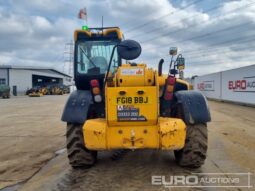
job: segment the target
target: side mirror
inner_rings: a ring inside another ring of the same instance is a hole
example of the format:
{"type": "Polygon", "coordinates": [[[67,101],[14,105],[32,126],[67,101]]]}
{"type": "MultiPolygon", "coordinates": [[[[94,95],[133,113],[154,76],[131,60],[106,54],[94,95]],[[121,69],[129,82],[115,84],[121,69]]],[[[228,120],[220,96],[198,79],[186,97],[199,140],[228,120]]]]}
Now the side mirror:
{"type": "Polygon", "coordinates": [[[117,46],[117,51],[119,55],[122,59],[129,60],[133,60],[139,57],[141,53],[141,47],[139,43],[133,40],[125,40],[123,41],[119,44],[117,46]]]}
{"type": "Polygon", "coordinates": [[[171,47],[169,51],[169,54],[173,56],[177,55],[178,49],[177,47],[171,47]]]}
{"type": "Polygon", "coordinates": [[[177,69],[180,70],[184,70],[185,68],[185,58],[181,57],[178,57],[176,61],[177,63],[177,69]]]}

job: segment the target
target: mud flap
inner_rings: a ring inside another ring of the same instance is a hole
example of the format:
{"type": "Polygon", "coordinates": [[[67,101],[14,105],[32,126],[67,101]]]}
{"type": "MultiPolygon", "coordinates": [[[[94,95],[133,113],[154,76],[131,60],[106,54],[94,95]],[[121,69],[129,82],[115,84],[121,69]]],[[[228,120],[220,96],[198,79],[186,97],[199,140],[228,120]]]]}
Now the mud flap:
{"type": "Polygon", "coordinates": [[[87,113],[90,105],[92,102],[92,96],[90,91],[81,90],[77,90],[73,92],[72,92],[65,106],[62,116],[61,120],[65,122],[72,123],[77,123],[82,124],[86,121],[87,117],[87,113]]]}
{"type": "Polygon", "coordinates": [[[211,121],[211,118],[207,102],[206,98],[199,92],[197,91],[187,91],[183,90],[185,91],[179,91],[175,93],[175,96],[177,100],[178,104],[179,104],[182,106],[184,117],[185,123],[192,124],[205,123],[211,121]]]}

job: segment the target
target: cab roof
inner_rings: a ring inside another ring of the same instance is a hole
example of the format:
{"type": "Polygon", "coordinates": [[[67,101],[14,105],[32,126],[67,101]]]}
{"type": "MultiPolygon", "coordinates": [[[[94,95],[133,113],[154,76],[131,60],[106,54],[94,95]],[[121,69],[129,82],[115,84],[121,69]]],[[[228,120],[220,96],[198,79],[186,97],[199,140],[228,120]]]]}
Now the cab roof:
{"type": "Polygon", "coordinates": [[[80,39],[88,39],[93,38],[108,37],[114,39],[122,40],[123,38],[123,34],[120,29],[119,27],[106,27],[102,28],[89,28],[88,30],[84,30],[78,29],[74,31],[74,41],[76,41],[80,39]]]}

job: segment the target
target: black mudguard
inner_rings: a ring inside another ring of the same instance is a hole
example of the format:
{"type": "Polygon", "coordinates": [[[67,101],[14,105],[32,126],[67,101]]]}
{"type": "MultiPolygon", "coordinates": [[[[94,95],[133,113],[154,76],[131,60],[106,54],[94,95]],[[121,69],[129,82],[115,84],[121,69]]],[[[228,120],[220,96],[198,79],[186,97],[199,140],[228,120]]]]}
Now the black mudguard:
{"type": "Polygon", "coordinates": [[[192,124],[205,123],[211,121],[211,117],[206,98],[199,92],[197,91],[187,91],[183,90],[185,91],[179,91],[175,93],[175,96],[177,99],[178,104],[180,104],[182,108],[184,116],[185,123],[192,124]]]}
{"type": "Polygon", "coordinates": [[[72,123],[76,123],[83,124],[86,120],[89,107],[92,102],[92,96],[90,91],[84,90],[77,90],[73,92],[72,92],[65,106],[62,116],[61,120],[65,122],[72,123]]]}

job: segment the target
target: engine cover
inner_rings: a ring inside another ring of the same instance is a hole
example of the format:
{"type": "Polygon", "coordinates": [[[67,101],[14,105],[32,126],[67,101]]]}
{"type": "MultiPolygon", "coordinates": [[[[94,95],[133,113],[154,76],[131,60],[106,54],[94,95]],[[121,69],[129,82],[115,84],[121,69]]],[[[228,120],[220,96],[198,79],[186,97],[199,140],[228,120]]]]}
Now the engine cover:
{"type": "Polygon", "coordinates": [[[145,64],[137,64],[132,66],[129,64],[123,64],[122,66],[118,68],[116,75],[116,78],[117,86],[122,87],[126,87],[145,86],[150,86],[154,85],[155,81],[154,77],[154,73],[152,69],[148,68],[147,68],[145,64]]]}

